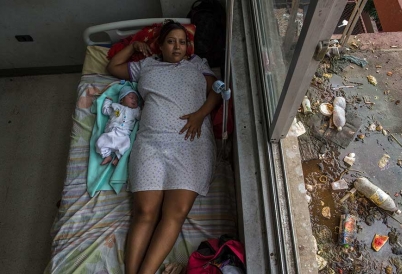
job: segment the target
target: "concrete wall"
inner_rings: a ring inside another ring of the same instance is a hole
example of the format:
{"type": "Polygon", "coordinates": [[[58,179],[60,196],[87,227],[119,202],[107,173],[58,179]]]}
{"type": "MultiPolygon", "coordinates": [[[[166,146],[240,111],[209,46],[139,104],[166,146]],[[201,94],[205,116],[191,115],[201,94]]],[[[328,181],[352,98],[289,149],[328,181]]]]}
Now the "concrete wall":
{"type": "Polygon", "coordinates": [[[377,11],[383,31],[386,32],[393,32],[402,31],[402,0],[374,0],[375,7],[377,11]]]}
{"type": "Polygon", "coordinates": [[[156,17],[162,17],[161,5],[159,0],[147,0],[145,6],[142,0],[121,1],[105,0],[84,0],[80,1],[58,0],[0,0],[0,69],[78,65],[83,63],[85,51],[85,46],[82,36],[83,31],[89,26],[111,22],[134,19],[156,17]],[[21,43],[16,40],[15,35],[25,35],[30,34],[35,41],[21,43]]]}

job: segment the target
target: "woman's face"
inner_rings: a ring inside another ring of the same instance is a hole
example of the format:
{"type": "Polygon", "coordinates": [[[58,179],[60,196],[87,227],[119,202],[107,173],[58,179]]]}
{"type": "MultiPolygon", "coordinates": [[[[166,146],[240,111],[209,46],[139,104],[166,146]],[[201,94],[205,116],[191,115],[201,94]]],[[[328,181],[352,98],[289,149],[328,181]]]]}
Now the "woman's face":
{"type": "Polygon", "coordinates": [[[163,43],[160,47],[161,52],[162,50],[163,61],[172,63],[176,63],[181,61],[184,57],[186,55],[187,45],[186,35],[183,29],[175,29],[171,31],[170,31],[166,37],[163,43]]]}

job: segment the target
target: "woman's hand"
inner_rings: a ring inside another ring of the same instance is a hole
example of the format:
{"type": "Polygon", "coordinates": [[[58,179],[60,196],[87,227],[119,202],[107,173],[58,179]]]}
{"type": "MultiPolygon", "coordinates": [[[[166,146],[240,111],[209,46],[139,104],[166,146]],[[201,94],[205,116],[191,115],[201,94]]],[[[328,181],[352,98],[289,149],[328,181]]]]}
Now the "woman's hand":
{"type": "Polygon", "coordinates": [[[181,116],[180,119],[184,120],[188,120],[187,121],[186,125],[182,128],[179,134],[184,134],[182,133],[186,132],[185,140],[187,140],[190,136],[190,141],[193,141],[196,135],[198,139],[201,135],[201,127],[203,123],[205,117],[199,112],[198,111],[193,113],[181,116]]]}
{"type": "Polygon", "coordinates": [[[132,43],[132,44],[134,51],[141,52],[145,56],[147,57],[152,55],[152,52],[150,48],[145,42],[136,41],[132,43]]]}

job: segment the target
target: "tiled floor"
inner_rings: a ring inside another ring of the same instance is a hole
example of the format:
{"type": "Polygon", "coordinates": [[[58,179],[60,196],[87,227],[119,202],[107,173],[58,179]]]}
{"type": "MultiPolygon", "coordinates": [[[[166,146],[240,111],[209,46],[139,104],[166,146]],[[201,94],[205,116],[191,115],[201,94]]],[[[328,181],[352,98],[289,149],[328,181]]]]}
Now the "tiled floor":
{"type": "Polygon", "coordinates": [[[57,212],[56,204],[60,197],[66,170],[72,120],[71,117],[76,99],[76,91],[80,78],[80,74],[65,74],[61,75],[33,76],[7,78],[0,78],[0,107],[1,111],[0,120],[1,131],[0,138],[0,153],[2,160],[0,167],[0,265],[1,273],[42,273],[50,258],[50,248],[51,242],[50,231],[52,223],[57,212]]]}

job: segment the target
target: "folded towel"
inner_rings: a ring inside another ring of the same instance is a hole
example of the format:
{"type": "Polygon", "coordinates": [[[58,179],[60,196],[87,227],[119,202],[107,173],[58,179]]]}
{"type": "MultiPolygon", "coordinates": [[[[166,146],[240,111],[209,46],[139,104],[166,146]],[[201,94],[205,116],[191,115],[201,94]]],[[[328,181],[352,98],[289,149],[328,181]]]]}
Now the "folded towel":
{"type": "Polygon", "coordinates": [[[108,97],[112,98],[113,102],[117,102],[120,90],[125,86],[130,85],[135,90],[137,90],[137,84],[126,81],[122,81],[113,85],[112,85],[99,96],[94,102],[91,108],[91,112],[96,113],[96,120],[92,131],[92,135],[90,141],[90,151],[88,167],[87,182],[87,191],[92,198],[98,191],[105,190],[113,190],[117,193],[119,193],[121,189],[126,182],[128,177],[128,171],[127,167],[128,159],[139,125],[139,121],[136,122],[130,136],[131,145],[129,150],[121,157],[117,166],[115,166],[111,163],[105,165],[101,165],[102,159],[101,155],[98,154],[95,149],[95,144],[100,135],[104,132],[105,127],[109,117],[105,115],[101,111],[104,99],[108,97]]]}

